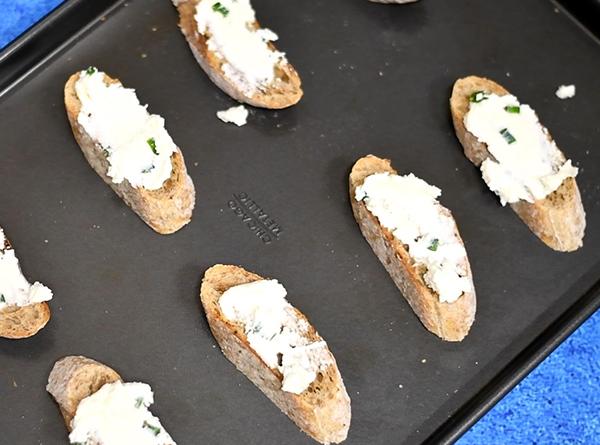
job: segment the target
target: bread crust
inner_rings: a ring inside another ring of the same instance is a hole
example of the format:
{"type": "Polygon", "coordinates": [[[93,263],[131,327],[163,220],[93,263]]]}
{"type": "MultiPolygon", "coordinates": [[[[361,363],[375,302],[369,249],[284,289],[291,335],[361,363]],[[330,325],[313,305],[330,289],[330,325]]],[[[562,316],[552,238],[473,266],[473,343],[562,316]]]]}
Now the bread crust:
{"type": "MultiPolygon", "coordinates": [[[[292,65],[288,63],[278,65],[276,69],[276,81],[264,92],[256,92],[253,96],[249,96],[235,86],[224,74],[221,68],[223,61],[207,47],[207,37],[197,32],[197,23],[194,18],[196,6],[201,0],[173,0],[173,4],[177,7],[180,17],[179,26],[189,45],[194,57],[209,77],[218,87],[235,100],[257,107],[272,109],[282,109],[297,104],[303,95],[300,77],[292,65]]],[[[254,28],[260,28],[259,23],[255,21],[254,28]]],[[[270,44],[271,48],[275,49],[274,45],[270,44]]]]}
{"type": "MultiPolygon", "coordinates": [[[[97,144],[78,122],[78,116],[81,109],[81,104],[75,89],[75,85],[81,73],[75,73],[67,81],[64,92],[65,105],[69,121],[75,138],[88,162],[96,172],[131,209],[147,224],[154,230],[161,234],[170,234],[177,231],[190,222],[195,204],[195,189],[192,181],[187,172],[182,153],[178,147],[171,157],[172,167],[172,175],[159,190],[148,190],[142,187],[134,188],[126,178],[119,184],[114,183],[108,175],[109,164],[107,159],[97,144]]],[[[120,82],[105,75],[105,82],[110,83],[120,83],[120,82]]]]}
{"type": "Polygon", "coordinates": [[[10,306],[0,311],[0,337],[11,339],[23,339],[31,337],[37,334],[40,330],[44,328],[51,318],[51,312],[49,306],[46,302],[20,307],[10,306]]]}
{"type": "MultiPolygon", "coordinates": [[[[522,200],[516,203],[511,204],[512,209],[537,237],[554,250],[568,252],[576,250],[582,246],[586,223],[586,218],[579,190],[575,178],[566,178],[559,188],[545,198],[531,203],[522,200]]],[[[456,134],[463,147],[466,157],[478,168],[486,158],[493,158],[487,149],[487,145],[479,141],[476,136],[467,130],[464,123],[464,118],[469,109],[469,96],[476,91],[485,91],[499,95],[510,94],[505,88],[493,81],[485,78],[474,76],[470,76],[456,81],[453,88],[450,104],[452,118],[456,134]]],[[[552,139],[548,131],[548,139],[552,139]]],[[[566,160],[563,153],[562,158],[566,160]]]]}
{"type": "MultiPolygon", "coordinates": [[[[356,188],[364,183],[365,179],[372,174],[386,172],[396,174],[389,160],[369,155],[358,160],[352,168],[349,179],[350,200],[353,213],[363,235],[417,316],[428,330],[446,341],[462,341],[468,333],[474,321],[476,309],[476,292],[465,293],[453,303],[439,302],[439,296],[430,289],[423,280],[424,271],[416,268],[406,248],[391,232],[380,224],[378,219],[367,208],[364,202],[355,200],[356,188]]],[[[472,275],[468,258],[464,264],[467,271],[467,276],[472,284],[472,275]]],[[[455,224],[455,234],[463,245],[462,239],[455,224]]],[[[448,216],[452,217],[450,211],[444,208],[448,216]]]]}
{"type": "Polygon", "coordinates": [[[92,359],[81,356],[67,356],[57,361],[50,373],[46,389],[53,397],[58,405],[68,430],[72,432],[72,422],[80,402],[87,397],[93,394],[106,384],[122,380],[118,373],[109,367],[92,359]]]}
{"type": "MultiPolygon", "coordinates": [[[[330,353],[332,364],[319,374],[313,383],[300,395],[282,391],[282,375],[278,370],[269,368],[250,346],[241,325],[228,321],[222,313],[218,302],[223,293],[230,287],[263,279],[262,277],[236,266],[224,265],[215,265],[206,271],[201,285],[201,299],[210,328],[225,356],[283,412],[303,431],[322,444],[339,443],[346,439],[351,419],[351,410],[350,401],[333,355],[330,353]]],[[[322,339],[303,314],[296,309],[298,317],[306,321],[310,327],[306,337],[313,341],[318,341],[322,339]]]]}
{"type": "MultiPolygon", "coordinates": [[[[51,317],[50,307],[46,302],[42,302],[22,307],[14,306],[10,306],[6,307],[0,311],[0,337],[10,339],[25,339],[33,336],[46,326],[51,317]]],[[[14,249],[9,241],[6,237],[2,248],[3,250],[14,249]]]]}

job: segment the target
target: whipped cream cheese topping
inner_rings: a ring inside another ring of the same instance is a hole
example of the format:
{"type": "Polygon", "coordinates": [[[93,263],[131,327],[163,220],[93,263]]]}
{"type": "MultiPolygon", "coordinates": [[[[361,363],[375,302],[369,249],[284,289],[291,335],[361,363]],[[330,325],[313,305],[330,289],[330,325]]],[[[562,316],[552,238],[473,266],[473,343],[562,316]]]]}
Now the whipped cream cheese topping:
{"type": "Polygon", "coordinates": [[[229,109],[217,112],[217,117],[222,121],[226,123],[232,123],[238,126],[242,126],[246,124],[249,112],[242,104],[238,106],[229,108],[229,109]]]}
{"type": "Polygon", "coordinates": [[[486,144],[492,157],[485,160],[481,165],[482,176],[489,188],[499,196],[502,204],[513,203],[523,200],[531,203],[544,198],[559,188],[564,179],[577,176],[578,169],[572,165],[571,160],[566,160],[554,142],[550,140],[547,131],[541,125],[535,112],[529,105],[521,104],[516,97],[508,94],[501,96],[484,92],[478,92],[471,95],[469,112],[464,117],[465,128],[481,142],[486,144]]]}
{"type": "Polygon", "coordinates": [[[0,227],[0,310],[10,306],[22,307],[51,300],[53,295],[49,288],[38,282],[30,284],[21,271],[18,259],[15,254],[14,249],[6,247],[6,239],[3,229],[0,227]]]}
{"type": "Polygon", "coordinates": [[[555,93],[556,96],[560,99],[569,99],[575,97],[576,91],[576,86],[572,84],[570,85],[560,85],[557,89],[555,93]]]}
{"type": "Polygon", "coordinates": [[[325,341],[311,341],[304,336],[309,330],[309,324],[297,315],[296,311],[286,300],[287,290],[276,280],[260,280],[228,288],[220,298],[219,303],[223,315],[229,320],[243,325],[248,342],[252,348],[270,368],[279,370],[283,376],[282,390],[297,394],[302,393],[315,379],[319,371],[326,369],[333,362],[325,341]]]}
{"type": "Polygon", "coordinates": [[[440,189],[431,185],[411,174],[403,176],[387,173],[374,173],[367,177],[361,186],[356,188],[355,199],[364,202],[368,210],[379,220],[380,224],[391,232],[407,249],[415,264],[426,269],[423,278],[428,287],[438,294],[440,302],[452,303],[459,299],[462,294],[473,290],[471,282],[467,275],[467,254],[455,231],[455,224],[450,214],[441,206],[437,200],[441,193],[440,189]]]}
{"type": "Polygon", "coordinates": [[[286,61],[284,53],[274,50],[269,46],[269,42],[276,41],[278,37],[273,31],[264,28],[256,29],[255,25],[256,19],[255,12],[249,0],[201,0],[196,7],[195,19],[197,23],[199,33],[206,36],[208,49],[219,57],[223,61],[222,70],[226,78],[247,96],[251,96],[260,91],[264,91],[275,79],[275,68],[286,61]]]}
{"type": "Polygon", "coordinates": [[[148,408],[154,401],[153,393],[150,386],[144,383],[124,383],[117,381],[103,386],[96,392],[81,401],[72,422],[72,431],[69,436],[70,444],[131,445],[175,445],[174,441],[162,426],[158,418],[152,415],[148,408]]]}
{"type": "Polygon", "coordinates": [[[119,83],[106,84],[104,73],[90,67],[87,71],[82,71],[75,87],[77,95],[81,103],[81,110],[78,116],[78,122],[92,138],[100,144],[99,150],[103,150],[109,164],[108,175],[114,183],[118,184],[126,180],[134,187],[152,190],[160,189],[172,174],[171,156],[176,150],[176,146],[164,126],[164,118],[147,112],[147,106],[141,106],[134,89],[125,88],[119,83]]]}

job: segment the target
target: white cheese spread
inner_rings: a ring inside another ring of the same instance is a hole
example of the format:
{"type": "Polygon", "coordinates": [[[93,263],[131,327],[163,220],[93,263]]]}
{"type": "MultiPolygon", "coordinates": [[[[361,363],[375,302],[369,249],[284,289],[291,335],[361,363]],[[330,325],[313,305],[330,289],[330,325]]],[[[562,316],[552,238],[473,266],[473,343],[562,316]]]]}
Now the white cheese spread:
{"type": "Polygon", "coordinates": [[[30,284],[21,271],[18,260],[13,249],[6,248],[5,243],[6,239],[3,231],[0,227],[0,310],[10,306],[15,306],[22,307],[51,300],[53,295],[49,288],[38,282],[30,284]]]}
{"type": "Polygon", "coordinates": [[[268,47],[270,42],[277,40],[277,35],[269,29],[256,29],[255,25],[256,19],[254,10],[249,0],[201,0],[196,7],[195,19],[197,23],[199,33],[207,37],[207,48],[222,60],[222,70],[226,78],[247,96],[252,96],[259,91],[264,91],[266,87],[275,80],[275,66],[285,62],[285,55],[268,47]]]}
{"type": "Polygon", "coordinates": [[[555,93],[558,98],[563,99],[567,99],[572,98],[575,96],[576,92],[576,86],[574,85],[562,85],[561,84],[555,93]]]}
{"type": "Polygon", "coordinates": [[[282,390],[300,395],[315,379],[319,371],[323,370],[332,363],[331,355],[325,342],[321,340],[313,342],[306,337],[309,327],[306,321],[298,317],[296,311],[286,300],[287,290],[276,280],[261,280],[232,287],[225,291],[219,301],[222,313],[228,320],[243,325],[249,343],[252,348],[270,368],[279,370],[283,376],[282,390]]]}
{"type": "Polygon", "coordinates": [[[248,110],[242,105],[236,107],[232,107],[226,110],[217,112],[217,117],[222,121],[226,123],[233,123],[238,126],[244,126],[247,122],[248,110]]]}
{"type": "Polygon", "coordinates": [[[438,294],[440,302],[453,303],[464,293],[472,291],[472,284],[467,275],[467,254],[455,231],[455,224],[452,218],[437,200],[441,193],[440,189],[431,185],[412,174],[402,176],[386,173],[376,173],[367,177],[361,186],[356,188],[355,197],[357,201],[363,201],[370,212],[377,217],[381,225],[387,229],[403,244],[407,246],[408,252],[416,265],[426,268],[423,278],[428,287],[438,294]]]}
{"type": "Polygon", "coordinates": [[[98,149],[103,151],[109,163],[108,175],[114,183],[119,184],[126,180],[134,187],[155,190],[161,188],[170,177],[172,172],[171,156],[176,150],[176,146],[164,126],[164,119],[157,115],[152,115],[147,112],[146,107],[141,105],[133,89],[124,88],[120,83],[106,84],[104,74],[91,67],[86,71],[82,71],[75,87],[77,95],[81,103],[81,110],[78,116],[78,122],[93,139],[99,143],[98,149]]]}
{"type": "Polygon", "coordinates": [[[492,157],[485,160],[481,166],[482,175],[489,188],[499,196],[503,205],[523,200],[532,203],[545,197],[559,188],[565,178],[577,176],[578,169],[572,165],[570,160],[566,161],[554,142],[550,140],[547,131],[542,127],[534,110],[528,105],[523,105],[512,95],[501,96],[479,92],[471,96],[470,108],[464,119],[466,129],[486,145],[492,157]]]}
{"type": "Polygon", "coordinates": [[[70,444],[87,444],[96,443],[104,445],[175,445],[174,441],[162,426],[158,418],[152,415],[148,408],[154,402],[153,393],[149,385],[142,383],[123,383],[119,381],[104,385],[96,392],[81,401],[72,422],[72,431],[69,436],[70,444]]]}

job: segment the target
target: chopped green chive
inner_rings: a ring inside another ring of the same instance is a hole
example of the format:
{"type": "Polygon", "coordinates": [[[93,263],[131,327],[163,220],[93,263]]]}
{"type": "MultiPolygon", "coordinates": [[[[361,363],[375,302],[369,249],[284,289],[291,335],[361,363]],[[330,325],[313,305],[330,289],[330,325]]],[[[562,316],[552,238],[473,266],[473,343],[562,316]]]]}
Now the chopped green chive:
{"type": "Polygon", "coordinates": [[[226,18],[229,13],[229,9],[224,6],[219,2],[215,2],[212,7],[213,11],[221,13],[226,18]]]}
{"type": "Polygon", "coordinates": [[[95,67],[91,66],[87,68],[86,73],[88,75],[92,75],[96,73],[97,71],[97,69],[95,67]]]}
{"type": "Polygon", "coordinates": [[[437,251],[437,250],[439,246],[439,239],[435,238],[437,239],[433,239],[428,249],[432,251],[437,251]]]}
{"type": "Polygon", "coordinates": [[[478,103],[488,99],[488,96],[486,92],[482,91],[477,91],[472,93],[469,97],[469,101],[473,103],[478,103]]]}
{"type": "Polygon", "coordinates": [[[5,298],[3,294],[1,294],[0,297],[0,303],[6,303],[6,302],[5,298]]]}
{"type": "Polygon", "coordinates": [[[500,133],[504,138],[508,144],[512,144],[512,143],[516,142],[516,138],[508,131],[509,130],[505,128],[501,130],[500,133]]]}
{"type": "Polygon", "coordinates": [[[161,430],[160,428],[152,425],[145,421],[144,420],[143,427],[149,429],[155,435],[153,436],[157,436],[160,434],[161,430]]]}
{"type": "Polygon", "coordinates": [[[506,112],[514,114],[519,114],[520,112],[520,106],[513,106],[509,105],[504,108],[506,112]]]}
{"type": "Polygon", "coordinates": [[[156,149],[156,143],[154,138],[149,138],[147,141],[147,143],[155,155],[159,155],[158,151],[156,149]]]}
{"type": "Polygon", "coordinates": [[[136,399],[135,408],[140,408],[142,405],[144,401],[144,399],[140,397],[136,399]]]}

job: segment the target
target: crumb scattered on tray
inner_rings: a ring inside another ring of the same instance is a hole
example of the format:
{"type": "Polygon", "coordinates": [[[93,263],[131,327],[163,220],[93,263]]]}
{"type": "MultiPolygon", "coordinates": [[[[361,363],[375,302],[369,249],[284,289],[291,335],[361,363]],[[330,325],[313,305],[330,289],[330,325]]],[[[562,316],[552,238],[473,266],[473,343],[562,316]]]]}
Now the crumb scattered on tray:
{"type": "Polygon", "coordinates": [[[561,99],[567,99],[572,98],[575,96],[576,92],[576,86],[572,84],[570,85],[563,85],[559,86],[555,93],[558,98],[561,99]]]}
{"type": "Polygon", "coordinates": [[[226,123],[232,123],[238,126],[244,126],[247,122],[248,110],[242,105],[236,107],[232,107],[226,110],[217,112],[217,117],[222,121],[226,123]]]}

